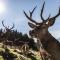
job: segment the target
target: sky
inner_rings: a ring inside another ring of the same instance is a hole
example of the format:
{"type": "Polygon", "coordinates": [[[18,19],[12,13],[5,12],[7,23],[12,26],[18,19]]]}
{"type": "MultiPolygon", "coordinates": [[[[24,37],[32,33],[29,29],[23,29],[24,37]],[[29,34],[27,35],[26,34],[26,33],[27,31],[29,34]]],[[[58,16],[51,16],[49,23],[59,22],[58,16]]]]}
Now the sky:
{"type": "MultiPolygon", "coordinates": [[[[60,5],[60,0],[4,0],[0,0],[0,3],[3,3],[4,7],[3,11],[4,10],[5,11],[0,12],[0,28],[5,28],[3,27],[1,22],[3,21],[1,20],[4,20],[4,24],[7,26],[10,26],[11,27],[13,23],[15,24],[15,28],[14,29],[18,31],[23,33],[27,33],[27,35],[30,29],[31,29],[28,25],[28,21],[29,21],[25,16],[23,12],[23,10],[27,12],[28,16],[29,14],[29,9],[31,11],[36,5],[37,7],[34,13],[33,18],[34,19],[38,22],[40,22],[41,21],[40,14],[42,6],[44,2],[45,1],[45,6],[44,10],[43,15],[45,19],[49,16],[50,13],[52,18],[54,16],[58,13],[58,12],[60,5]]],[[[60,15],[57,19],[56,17],[56,21],[55,24],[51,27],[49,28],[49,32],[57,39],[59,39],[60,37],[60,15]]],[[[0,9],[1,11],[1,7],[0,9]]]]}

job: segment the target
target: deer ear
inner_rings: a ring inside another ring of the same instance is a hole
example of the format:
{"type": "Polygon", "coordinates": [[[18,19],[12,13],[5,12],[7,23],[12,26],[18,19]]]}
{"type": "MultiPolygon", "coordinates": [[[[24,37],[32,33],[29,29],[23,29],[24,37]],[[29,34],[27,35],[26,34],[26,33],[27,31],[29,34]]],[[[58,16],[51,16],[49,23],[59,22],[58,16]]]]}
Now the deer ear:
{"type": "Polygon", "coordinates": [[[46,23],[48,26],[51,26],[55,23],[55,19],[50,18],[46,23]]]}
{"type": "Polygon", "coordinates": [[[37,26],[33,24],[29,22],[28,22],[28,24],[31,28],[35,28],[37,26]]]}

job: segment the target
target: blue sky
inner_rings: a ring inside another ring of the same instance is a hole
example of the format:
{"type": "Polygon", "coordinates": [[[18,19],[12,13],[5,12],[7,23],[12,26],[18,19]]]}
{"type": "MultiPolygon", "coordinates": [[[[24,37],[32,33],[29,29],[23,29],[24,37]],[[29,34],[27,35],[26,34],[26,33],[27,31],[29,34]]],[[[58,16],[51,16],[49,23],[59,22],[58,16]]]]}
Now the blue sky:
{"type": "MultiPolygon", "coordinates": [[[[1,3],[1,1],[4,2],[6,9],[6,11],[2,14],[0,14],[0,28],[4,28],[3,27],[1,23],[2,20],[4,20],[5,25],[13,26],[12,25],[13,22],[15,24],[15,28],[13,29],[17,30],[16,29],[20,32],[24,33],[28,33],[30,29],[30,27],[28,25],[28,20],[23,13],[23,10],[25,10],[29,16],[29,10],[32,10],[37,4],[37,8],[35,12],[34,13],[33,18],[38,22],[42,21],[41,20],[39,13],[40,15],[40,10],[42,7],[42,3],[43,5],[44,0],[0,0],[1,3]]],[[[60,4],[60,0],[45,0],[45,7],[43,15],[45,19],[49,16],[50,13],[51,15],[51,17],[57,14],[60,4]]],[[[50,26],[49,31],[54,37],[59,38],[60,38],[60,15],[56,20],[55,24],[51,27],[50,26]]]]}

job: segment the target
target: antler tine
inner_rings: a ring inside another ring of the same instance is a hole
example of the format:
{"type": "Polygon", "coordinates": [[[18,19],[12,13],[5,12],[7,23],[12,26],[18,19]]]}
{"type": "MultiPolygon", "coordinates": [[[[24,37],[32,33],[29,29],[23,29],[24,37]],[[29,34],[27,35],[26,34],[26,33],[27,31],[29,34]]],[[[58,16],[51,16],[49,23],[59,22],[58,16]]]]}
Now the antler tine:
{"type": "Polygon", "coordinates": [[[59,8],[59,15],[60,13],[60,6],[59,8]]]}
{"type": "Polygon", "coordinates": [[[34,8],[31,12],[29,10],[30,16],[30,18],[32,18],[32,14],[33,14],[37,6],[35,7],[34,8]]]}
{"type": "Polygon", "coordinates": [[[45,20],[42,15],[43,13],[45,2],[44,2],[41,10],[41,14],[39,15],[41,15],[41,19],[44,21],[45,20]]]}
{"type": "Polygon", "coordinates": [[[34,11],[36,8],[35,6],[31,13],[29,10],[30,13],[30,17],[27,15],[25,11],[23,11],[25,15],[29,20],[37,25],[38,24],[40,23],[38,23],[34,20],[32,19],[32,15],[34,11]]]}
{"type": "Polygon", "coordinates": [[[8,28],[4,25],[4,21],[2,21],[2,25],[7,29],[8,28]]]}
{"type": "Polygon", "coordinates": [[[15,25],[13,23],[13,26],[9,29],[13,29],[15,25]]]}
{"type": "Polygon", "coordinates": [[[57,14],[53,17],[54,19],[58,17],[60,14],[60,8],[59,6],[59,10],[58,14],[57,14]]]}

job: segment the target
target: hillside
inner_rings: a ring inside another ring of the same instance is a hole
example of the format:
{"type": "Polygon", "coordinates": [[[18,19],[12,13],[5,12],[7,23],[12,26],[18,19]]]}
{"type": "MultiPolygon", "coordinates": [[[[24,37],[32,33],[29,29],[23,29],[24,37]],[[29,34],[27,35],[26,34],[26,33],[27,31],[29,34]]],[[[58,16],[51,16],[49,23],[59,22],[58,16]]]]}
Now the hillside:
{"type": "Polygon", "coordinates": [[[18,49],[10,48],[9,46],[5,46],[5,48],[3,43],[0,43],[0,60],[40,60],[41,59],[38,51],[31,50],[31,49],[27,52],[20,52],[22,51],[18,49]]]}

